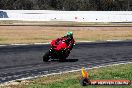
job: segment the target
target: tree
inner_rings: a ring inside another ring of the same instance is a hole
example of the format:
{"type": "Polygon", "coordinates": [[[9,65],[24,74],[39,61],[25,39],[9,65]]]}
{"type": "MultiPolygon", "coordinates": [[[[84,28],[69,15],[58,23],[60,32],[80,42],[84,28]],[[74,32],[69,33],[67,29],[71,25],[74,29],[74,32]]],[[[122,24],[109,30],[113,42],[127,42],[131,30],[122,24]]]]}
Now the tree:
{"type": "Polygon", "coordinates": [[[51,0],[38,0],[38,4],[37,2],[39,9],[41,9],[50,10],[54,8],[51,6],[51,0]]]}
{"type": "Polygon", "coordinates": [[[63,10],[63,4],[64,6],[63,2],[66,0],[51,0],[51,4],[52,8],[56,9],[57,10],[63,10]]]}
{"type": "Polygon", "coordinates": [[[77,10],[77,6],[76,1],[78,0],[64,0],[64,5],[63,3],[64,10],[68,10],[72,11],[77,10]]]}
{"type": "Polygon", "coordinates": [[[10,10],[17,9],[29,10],[33,9],[36,10],[34,9],[49,10],[72,10],[77,11],[84,10],[89,11],[87,10],[103,11],[121,11],[132,10],[132,0],[0,0],[0,9],[12,9],[10,10]]]}

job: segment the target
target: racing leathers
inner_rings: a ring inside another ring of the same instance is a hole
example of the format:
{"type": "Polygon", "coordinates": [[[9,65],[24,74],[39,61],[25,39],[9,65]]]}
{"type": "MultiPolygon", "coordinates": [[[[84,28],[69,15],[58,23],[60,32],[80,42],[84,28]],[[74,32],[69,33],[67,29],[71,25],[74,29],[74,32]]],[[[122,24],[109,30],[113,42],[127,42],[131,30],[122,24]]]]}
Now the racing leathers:
{"type": "Polygon", "coordinates": [[[55,39],[57,40],[52,40],[51,45],[51,46],[53,49],[58,51],[64,49],[68,49],[72,50],[73,46],[74,44],[75,46],[75,41],[73,37],[65,36],[63,37],[55,39]],[[65,44],[64,45],[64,43],[65,43],[65,44]]]}

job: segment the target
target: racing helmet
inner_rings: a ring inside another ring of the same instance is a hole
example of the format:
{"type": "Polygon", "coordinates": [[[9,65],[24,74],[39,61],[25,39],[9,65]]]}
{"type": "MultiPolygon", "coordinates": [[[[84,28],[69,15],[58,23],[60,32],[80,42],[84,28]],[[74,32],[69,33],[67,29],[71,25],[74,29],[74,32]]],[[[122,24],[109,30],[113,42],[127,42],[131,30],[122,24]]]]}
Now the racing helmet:
{"type": "Polygon", "coordinates": [[[67,40],[69,41],[73,39],[73,32],[67,32],[67,40]]]}
{"type": "Polygon", "coordinates": [[[67,31],[67,36],[73,36],[73,32],[69,31],[68,33],[67,31]]]}

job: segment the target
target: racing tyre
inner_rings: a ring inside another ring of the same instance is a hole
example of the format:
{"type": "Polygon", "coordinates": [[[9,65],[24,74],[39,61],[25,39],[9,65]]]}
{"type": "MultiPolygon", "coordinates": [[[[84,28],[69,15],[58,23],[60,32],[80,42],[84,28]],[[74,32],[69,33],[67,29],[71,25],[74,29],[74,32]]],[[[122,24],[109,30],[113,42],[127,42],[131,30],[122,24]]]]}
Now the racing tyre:
{"type": "Polygon", "coordinates": [[[49,57],[49,51],[45,53],[43,57],[43,61],[46,62],[48,62],[50,58],[49,57]]]}

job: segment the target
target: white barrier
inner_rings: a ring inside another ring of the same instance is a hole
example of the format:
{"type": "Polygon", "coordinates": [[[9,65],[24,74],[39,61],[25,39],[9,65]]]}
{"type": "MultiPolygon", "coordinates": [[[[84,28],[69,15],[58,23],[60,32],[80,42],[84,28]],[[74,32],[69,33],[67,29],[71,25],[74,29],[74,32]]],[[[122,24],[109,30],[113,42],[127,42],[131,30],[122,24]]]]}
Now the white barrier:
{"type": "Polygon", "coordinates": [[[15,20],[32,21],[68,21],[85,22],[132,22],[132,11],[60,11],[44,10],[0,10],[0,20],[15,20]]]}

